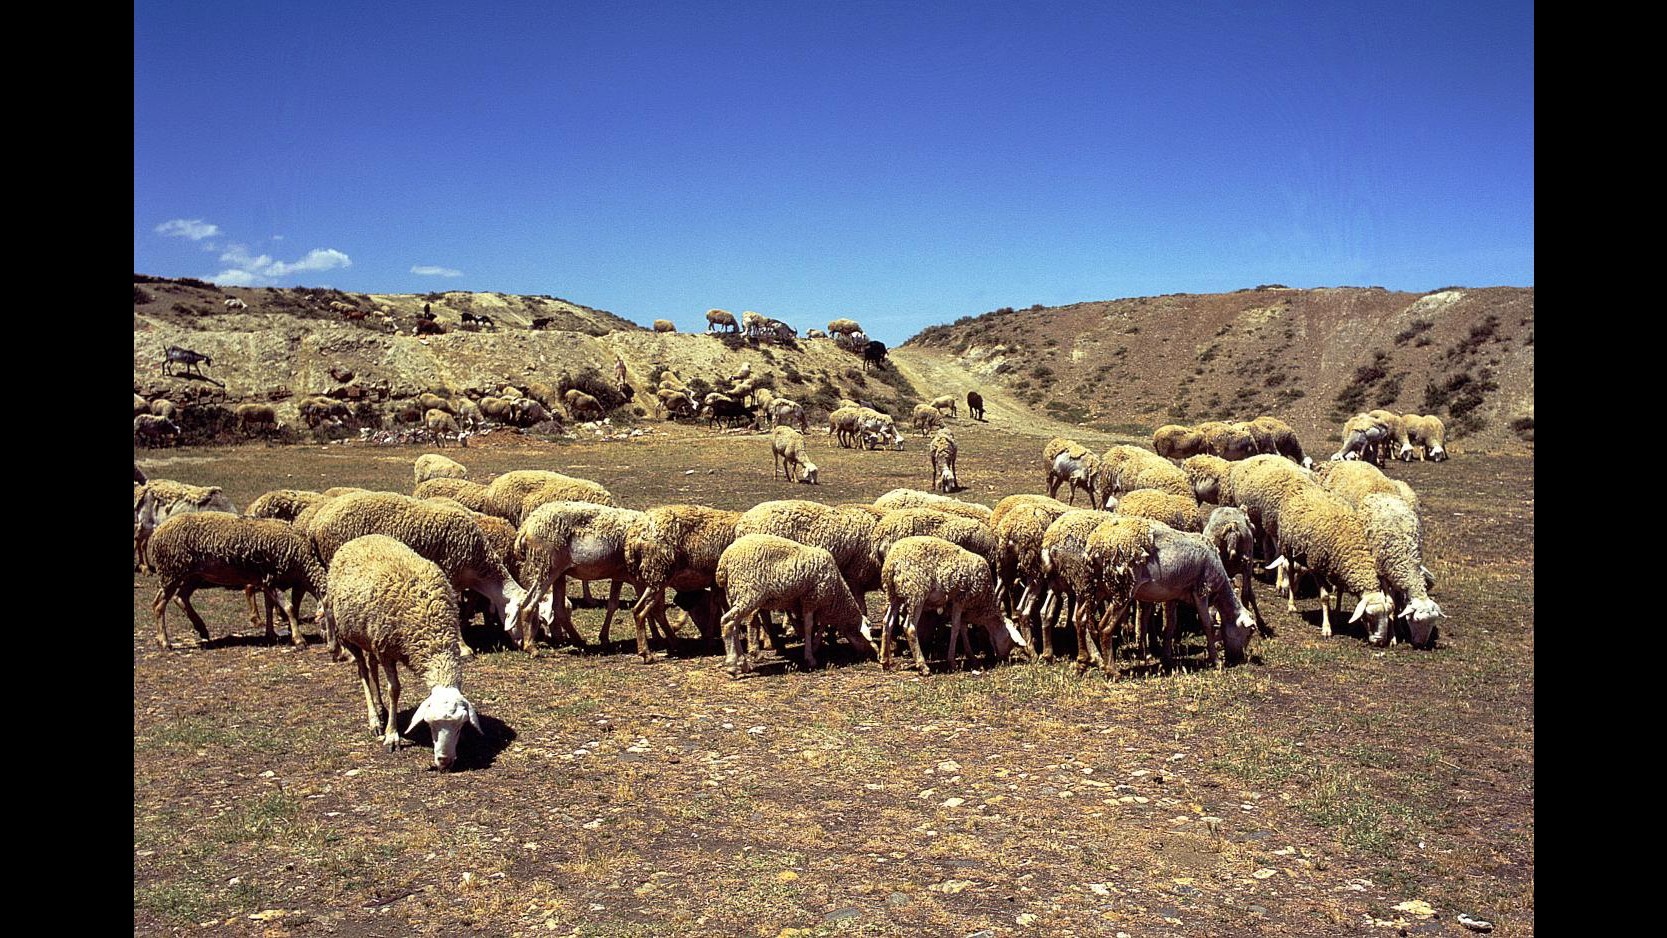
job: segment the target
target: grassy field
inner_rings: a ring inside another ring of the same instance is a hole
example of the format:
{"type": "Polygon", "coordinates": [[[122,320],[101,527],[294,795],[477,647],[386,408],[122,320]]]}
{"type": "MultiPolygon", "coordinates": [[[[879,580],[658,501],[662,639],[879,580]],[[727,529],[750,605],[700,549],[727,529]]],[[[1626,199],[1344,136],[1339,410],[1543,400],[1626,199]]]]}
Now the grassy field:
{"type": "MultiPolygon", "coordinates": [[[[330,662],[309,622],[307,649],[270,645],[245,622],[242,595],[222,590],[197,594],[216,640],[198,649],[183,616],[170,615],[175,651],[154,645],[153,576],[134,577],[134,933],[833,936],[1467,935],[1459,914],[1494,922],[1494,935],[1534,934],[1533,460],[1467,453],[1445,463],[1392,466],[1420,494],[1436,597],[1451,617],[1434,652],[1369,647],[1356,632],[1322,640],[1312,596],[1293,614],[1261,583],[1261,606],[1277,630],[1242,667],[1107,679],[1062,663],[921,676],[834,654],[832,666],[807,674],[769,653],[758,675],[730,680],[715,649],[693,649],[646,664],[630,653],[630,620],[616,621],[609,651],[488,652],[465,661],[466,691],[482,712],[485,735],[464,735],[458,772],[435,773],[423,744],[387,754],[367,731],[353,664],[330,662]]],[[[926,488],[930,469],[918,436],[903,453],[839,451],[814,428],[808,440],[823,483],[815,488],[771,480],[767,438],[659,426],[631,442],[543,443],[486,438],[449,453],[480,479],[513,468],[548,468],[601,481],[630,508],[691,501],[738,510],[778,496],[865,502],[897,486],[926,488]]],[[[240,508],[267,489],[355,485],[409,492],[416,449],[342,445],[136,451],[150,476],[223,486],[240,508]]],[[[1042,488],[1041,437],[959,420],[961,497],[986,504],[1042,488]]],[[[601,610],[578,611],[580,629],[594,638],[601,610]]],[[[402,726],[422,697],[407,690],[402,726]]]]}

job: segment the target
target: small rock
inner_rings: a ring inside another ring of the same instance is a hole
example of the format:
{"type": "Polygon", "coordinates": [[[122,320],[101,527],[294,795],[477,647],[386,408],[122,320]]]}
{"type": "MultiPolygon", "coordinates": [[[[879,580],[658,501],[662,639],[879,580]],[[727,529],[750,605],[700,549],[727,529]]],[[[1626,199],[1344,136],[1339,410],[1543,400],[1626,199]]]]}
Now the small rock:
{"type": "Polygon", "coordinates": [[[1435,910],[1426,901],[1414,899],[1394,905],[1394,909],[1423,917],[1429,917],[1435,915],[1435,910]]]}
{"type": "Polygon", "coordinates": [[[1493,923],[1483,920],[1473,918],[1461,912],[1457,917],[1457,921],[1465,927],[1475,931],[1485,932],[1493,930],[1493,923]]]}
{"type": "Polygon", "coordinates": [[[1250,874],[1254,879],[1262,880],[1276,875],[1276,871],[1270,868],[1261,868],[1250,874]]]}
{"type": "Polygon", "coordinates": [[[964,799],[957,797],[953,797],[943,801],[941,807],[951,808],[955,808],[964,804],[964,799]]]}
{"type": "Polygon", "coordinates": [[[885,901],[887,906],[897,908],[908,905],[912,900],[906,894],[899,892],[891,892],[885,901]]]}
{"type": "Polygon", "coordinates": [[[848,906],[828,913],[823,917],[823,921],[828,922],[832,922],[856,918],[861,915],[861,910],[853,906],[848,906]]]}
{"type": "Polygon", "coordinates": [[[776,877],[779,882],[791,882],[796,880],[800,877],[795,871],[789,870],[782,870],[776,877]]]}
{"type": "Polygon", "coordinates": [[[1031,913],[1022,913],[1015,917],[1015,922],[1021,926],[1033,926],[1038,919],[1037,916],[1031,913]]]}
{"type": "Polygon", "coordinates": [[[952,774],[961,771],[961,766],[956,762],[952,760],[948,760],[937,763],[936,770],[940,772],[952,774]]]}

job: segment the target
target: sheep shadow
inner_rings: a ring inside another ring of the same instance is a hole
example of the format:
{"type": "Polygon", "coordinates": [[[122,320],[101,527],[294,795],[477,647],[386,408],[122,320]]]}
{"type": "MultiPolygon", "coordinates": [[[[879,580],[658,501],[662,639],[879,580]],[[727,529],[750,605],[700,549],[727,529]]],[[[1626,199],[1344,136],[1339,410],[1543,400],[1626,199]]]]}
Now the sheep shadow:
{"type": "MultiPolygon", "coordinates": [[[[197,647],[207,650],[242,647],[293,647],[288,630],[279,629],[275,638],[268,639],[262,632],[246,633],[228,633],[199,643],[197,647]]],[[[307,635],[304,631],[302,635],[304,644],[297,650],[305,650],[314,646],[321,646],[325,643],[321,635],[307,635]]]]}
{"type": "MultiPolygon", "coordinates": [[[[514,728],[496,717],[482,713],[478,715],[481,726],[479,734],[467,728],[459,739],[455,759],[450,771],[455,772],[484,770],[493,766],[498,756],[510,747],[518,735],[514,728]]],[[[431,727],[425,722],[419,724],[408,733],[402,732],[402,738],[414,748],[420,748],[432,752],[433,742],[431,727]]],[[[402,729],[410,724],[420,704],[420,699],[418,705],[400,710],[398,724],[402,729]]],[[[429,768],[433,770],[431,758],[429,768]]]]}
{"type": "Polygon", "coordinates": [[[185,371],[164,371],[162,376],[183,379],[189,381],[201,381],[215,386],[222,389],[226,387],[225,383],[202,374],[185,371]]]}

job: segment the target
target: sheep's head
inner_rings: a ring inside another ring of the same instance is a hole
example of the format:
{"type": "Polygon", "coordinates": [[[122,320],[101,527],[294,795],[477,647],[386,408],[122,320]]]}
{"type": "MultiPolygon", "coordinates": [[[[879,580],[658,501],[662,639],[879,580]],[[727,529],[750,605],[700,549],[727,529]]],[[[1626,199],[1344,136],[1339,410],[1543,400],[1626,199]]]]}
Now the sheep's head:
{"type": "Polygon", "coordinates": [[[1447,459],[1448,455],[1445,449],[1439,444],[1433,444],[1428,451],[1428,458],[1434,461],[1442,461],[1447,459]]]}
{"type": "Polygon", "coordinates": [[[1246,609],[1241,608],[1233,621],[1224,623],[1223,634],[1228,663],[1241,663],[1246,660],[1249,642],[1258,627],[1254,616],[1246,609]]]}
{"type": "Polygon", "coordinates": [[[1407,620],[1414,648],[1432,648],[1437,634],[1436,620],[1446,616],[1436,602],[1427,598],[1413,598],[1397,617],[1407,620]]]}
{"type": "Polygon", "coordinates": [[[807,484],[818,484],[818,467],[813,463],[806,461],[801,464],[801,475],[800,482],[807,484]]]}
{"type": "Polygon", "coordinates": [[[449,770],[455,761],[457,746],[464,724],[472,725],[478,732],[483,732],[476,709],[457,687],[437,686],[418,708],[406,730],[407,734],[413,732],[419,722],[428,722],[433,739],[434,766],[442,771],[449,770]]]}
{"type": "Polygon", "coordinates": [[[1391,597],[1383,591],[1375,590],[1363,593],[1348,622],[1351,624],[1366,618],[1373,628],[1371,641],[1379,646],[1388,642],[1390,618],[1394,612],[1394,603],[1391,597]]]}

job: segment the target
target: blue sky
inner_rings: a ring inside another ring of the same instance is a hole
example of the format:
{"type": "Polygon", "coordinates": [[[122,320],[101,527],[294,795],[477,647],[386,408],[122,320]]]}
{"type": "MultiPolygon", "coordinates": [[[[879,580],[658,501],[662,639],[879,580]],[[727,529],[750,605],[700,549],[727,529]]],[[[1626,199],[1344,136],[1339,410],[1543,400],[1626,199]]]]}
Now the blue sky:
{"type": "Polygon", "coordinates": [[[1533,286],[1533,5],[1489,2],[1186,3],[1044,2],[716,2],[189,2],[137,0],[134,6],[134,272],[243,285],[330,286],[354,292],[492,291],[559,296],[646,324],[659,317],[699,330],[706,308],[751,309],[807,329],[847,315],[893,345],[926,326],[994,309],[1182,292],[1222,292],[1274,282],[1300,287],[1354,285],[1423,292],[1445,286],[1533,286]]]}

